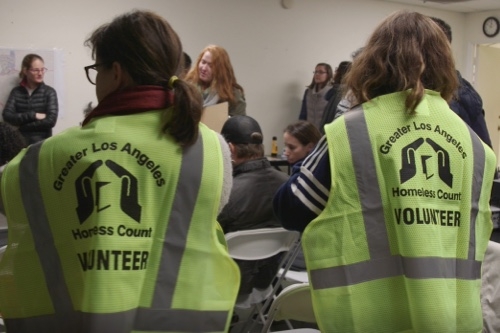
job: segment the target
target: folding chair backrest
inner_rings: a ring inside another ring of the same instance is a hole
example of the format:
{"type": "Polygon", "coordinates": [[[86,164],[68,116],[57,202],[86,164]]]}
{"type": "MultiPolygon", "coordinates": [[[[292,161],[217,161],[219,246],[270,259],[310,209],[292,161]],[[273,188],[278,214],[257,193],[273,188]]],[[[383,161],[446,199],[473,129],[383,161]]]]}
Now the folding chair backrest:
{"type": "MultiPolygon", "coordinates": [[[[310,288],[308,283],[303,284],[295,284],[288,287],[283,290],[274,301],[276,309],[274,316],[274,320],[280,320],[289,319],[312,323],[316,323],[316,320],[313,309],[310,288]]],[[[271,304],[271,311],[273,307],[271,304]]]]}
{"type": "Polygon", "coordinates": [[[272,302],[268,312],[268,316],[262,332],[268,332],[273,321],[288,320],[293,320],[311,323],[316,323],[316,319],[314,315],[311,296],[310,287],[308,283],[300,283],[291,285],[282,290],[280,294],[272,302]]]}
{"type": "MultiPolygon", "coordinates": [[[[229,254],[233,259],[252,261],[266,259],[274,256],[279,253],[284,252],[279,265],[285,272],[289,269],[291,262],[296,254],[299,242],[300,236],[299,232],[286,230],[283,228],[260,228],[262,229],[247,230],[228,233],[225,236],[229,254]]],[[[237,308],[241,306],[247,307],[252,306],[249,319],[246,324],[242,327],[241,332],[251,331],[254,326],[258,321],[263,323],[265,311],[271,303],[281,284],[282,276],[280,276],[274,284],[269,286],[270,292],[266,291],[262,292],[254,288],[251,296],[255,293],[259,295],[255,299],[252,297],[250,302],[243,301],[235,304],[237,308]],[[257,319],[253,320],[253,314],[257,314],[257,319]]]]}
{"type": "Polygon", "coordinates": [[[297,231],[290,231],[283,228],[260,228],[262,229],[247,230],[228,233],[225,236],[230,256],[234,259],[245,260],[259,260],[269,258],[281,252],[289,251],[296,243],[300,235],[297,231]]]}

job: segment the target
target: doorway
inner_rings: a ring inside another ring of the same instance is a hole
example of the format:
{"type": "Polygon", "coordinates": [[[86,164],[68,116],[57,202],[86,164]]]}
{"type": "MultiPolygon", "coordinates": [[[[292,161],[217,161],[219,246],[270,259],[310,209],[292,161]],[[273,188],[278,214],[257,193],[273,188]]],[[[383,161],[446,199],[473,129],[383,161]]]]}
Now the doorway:
{"type": "Polygon", "coordinates": [[[500,69],[500,44],[486,44],[482,45],[476,45],[476,55],[474,60],[475,64],[475,72],[474,74],[475,82],[472,83],[480,95],[483,101],[483,106],[485,113],[485,120],[491,140],[493,149],[497,157],[497,166],[500,153],[500,134],[500,69]]]}

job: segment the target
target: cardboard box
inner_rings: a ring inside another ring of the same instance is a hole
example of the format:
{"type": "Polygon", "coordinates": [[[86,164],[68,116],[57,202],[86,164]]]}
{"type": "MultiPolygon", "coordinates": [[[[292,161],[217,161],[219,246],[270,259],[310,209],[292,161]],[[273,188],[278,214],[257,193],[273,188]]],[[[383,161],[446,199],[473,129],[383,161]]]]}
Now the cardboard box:
{"type": "Polygon", "coordinates": [[[228,118],[228,102],[224,102],[222,103],[205,107],[202,114],[201,121],[211,129],[219,133],[221,130],[225,122],[228,118]]]}

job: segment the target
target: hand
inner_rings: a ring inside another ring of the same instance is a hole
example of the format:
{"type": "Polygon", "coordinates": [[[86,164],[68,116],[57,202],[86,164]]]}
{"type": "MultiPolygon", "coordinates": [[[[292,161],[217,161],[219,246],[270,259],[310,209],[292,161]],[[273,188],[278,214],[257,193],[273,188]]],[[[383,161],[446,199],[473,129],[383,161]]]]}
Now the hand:
{"type": "Polygon", "coordinates": [[[36,113],[36,119],[38,120],[42,120],[46,118],[46,114],[42,113],[36,113]]]}

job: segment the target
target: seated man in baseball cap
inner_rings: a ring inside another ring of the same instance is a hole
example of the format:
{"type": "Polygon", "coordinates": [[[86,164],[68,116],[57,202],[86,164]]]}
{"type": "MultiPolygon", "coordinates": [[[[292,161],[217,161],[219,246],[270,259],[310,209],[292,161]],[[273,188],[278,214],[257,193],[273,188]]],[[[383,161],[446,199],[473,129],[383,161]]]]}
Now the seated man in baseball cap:
{"type": "MultiPolygon", "coordinates": [[[[282,227],[273,215],[272,200],[276,191],[288,178],[287,174],[275,169],[264,156],[263,135],[260,127],[257,121],[251,117],[239,115],[228,118],[220,132],[229,144],[233,166],[233,185],[228,203],[219,215],[218,220],[225,233],[243,230],[274,227],[282,227]]],[[[279,255],[268,259],[256,261],[236,261],[241,270],[240,299],[250,294],[253,288],[264,289],[269,286],[277,272],[280,259],[279,255]]]]}

